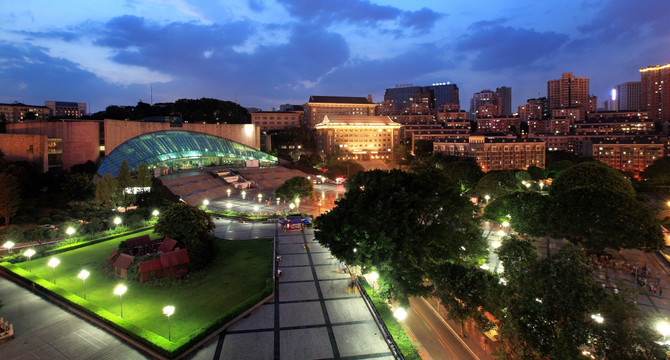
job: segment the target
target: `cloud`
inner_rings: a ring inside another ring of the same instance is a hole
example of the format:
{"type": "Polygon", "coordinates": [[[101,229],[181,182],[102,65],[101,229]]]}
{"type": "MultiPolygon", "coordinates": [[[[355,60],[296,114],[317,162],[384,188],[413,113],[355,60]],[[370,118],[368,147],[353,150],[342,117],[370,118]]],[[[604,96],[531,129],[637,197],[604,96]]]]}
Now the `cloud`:
{"type": "Polygon", "coordinates": [[[327,26],[338,23],[348,23],[371,27],[381,22],[392,21],[397,21],[401,26],[410,28],[414,30],[421,30],[430,29],[443,15],[425,7],[416,11],[405,11],[391,6],[377,5],[365,0],[343,0],[339,1],[321,0],[311,0],[306,2],[301,0],[279,0],[287,9],[291,15],[320,26],[327,26]]]}
{"type": "Polygon", "coordinates": [[[557,52],[568,40],[568,35],[554,32],[539,32],[532,29],[515,28],[508,26],[495,25],[487,27],[471,26],[468,34],[461,37],[456,43],[456,51],[472,54],[471,69],[478,71],[494,71],[532,66],[543,68],[549,66],[541,60],[549,60],[551,55],[557,52]]]}
{"type": "Polygon", "coordinates": [[[670,1],[664,0],[649,0],[642,2],[623,0],[613,0],[605,2],[597,2],[593,4],[588,4],[584,6],[601,6],[593,15],[590,22],[576,27],[586,38],[597,41],[614,41],[621,42],[634,41],[646,35],[654,37],[667,37],[669,33],[667,29],[668,19],[670,12],[670,1]]]}
{"type": "Polygon", "coordinates": [[[146,93],[144,87],[139,85],[127,86],[117,85],[106,82],[92,73],[81,69],[78,65],[67,60],[50,56],[45,48],[24,44],[18,44],[0,41],[0,77],[3,89],[0,102],[11,102],[18,101],[33,105],[41,105],[46,100],[57,100],[83,102],[96,101],[93,105],[94,111],[98,111],[111,104],[133,104],[146,93]]]}

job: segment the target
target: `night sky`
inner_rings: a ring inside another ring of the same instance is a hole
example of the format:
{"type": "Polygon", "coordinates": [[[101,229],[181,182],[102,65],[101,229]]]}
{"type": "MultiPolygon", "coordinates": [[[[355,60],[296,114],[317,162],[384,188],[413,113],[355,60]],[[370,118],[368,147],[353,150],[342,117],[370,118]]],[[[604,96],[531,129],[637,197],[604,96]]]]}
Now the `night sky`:
{"type": "Polygon", "coordinates": [[[451,82],[459,85],[461,108],[467,109],[472,92],[511,85],[513,93],[513,110],[531,97],[546,96],[546,80],[560,78],[562,71],[591,79],[590,91],[602,101],[607,99],[614,84],[640,80],[638,68],[670,62],[670,0],[501,1],[302,0],[194,1],[190,0],[68,1],[0,1],[0,102],[21,102],[43,106],[45,100],[88,102],[91,113],[112,105],[130,105],[150,101],[153,88],[153,102],[167,102],[182,98],[208,97],[236,101],[243,106],[267,109],[285,103],[304,104],[310,95],[372,96],[375,102],[383,100],[384,90],[397,84],[428,85],[439,82],[451,82]]]}

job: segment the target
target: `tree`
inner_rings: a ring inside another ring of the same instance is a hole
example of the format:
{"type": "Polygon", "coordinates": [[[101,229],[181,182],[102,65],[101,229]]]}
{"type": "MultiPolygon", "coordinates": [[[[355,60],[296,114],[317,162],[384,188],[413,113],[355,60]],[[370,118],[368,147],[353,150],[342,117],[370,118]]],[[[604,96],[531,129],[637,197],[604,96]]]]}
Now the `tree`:
{"type": "Polygon", "coordinates": [[[478,264],[486,255],[485,244],[476,221],[473,217],[474,205],[461,195],[457,187],[448,185],[444,176],[438,171],[411,173],[394,170],[389,172],[376,170],[358,173],[348,181],[346,194],[330,212],[315,219],[315,237],[319,242],[329,248],[332,254],[348,264],[361,266],[366,272],[374,266],[388,285],[388,291],[385,295],[406,303],[409,296],[429,294],[433,286],[423,282],[439,265],[450,262],[461,262],[468,266],[478,264]]]}
{"type": "Polygon", "coordinates": [[[665,359],[669,347],[658,344],[663,340],[660,334],[653,329],[653,325],[648,316],[629,300],[620,294],[609,294],[601,303],[599,311],[604,319],[603,323],[591,323],[591,334],[594,354],[599,359],[633,360],[640,359],[665,359]]]}
{"type": "Polygon", "coordinates": [[[137,186],[140,187],[150,187],[151,185],[151,181],[152,177],[151,172],[149,168],[146,164],[141,164],[138,166],[137,173],[137,186]]]}
{"type": "Polygon", "coordinates": [[[513,229],[519,233],[529,235],[535,237],[545,236],[548,232],[548,219],[551,204],[548,197],[536,192],[516,192],[499,197],[488,203],[484,209],[483,218],[492,221],[500,223],[504,221],[508,221],[513,229]]]}
{"type": "Polygon", "coordinates": [[[0,173],[0,196],[0,217],[4,218],[4,225],[6,226],[10,224],[10,218],[16,214],[20,207],[21,203],[21,199],[19,191],[19,184],[16,178],[12,174],[4,172],[6,173],[0,173]]]}
{"type": "Polygon", "coordinates": [[[414,144],[414,148],[413,150],[416,157],[423,158],[430,156],[433,152],[433,141],[429,140],[416,140],[414,144]]]}
{"type": "Polygon", "coordinates": [[[651,212],[638,200],[627,193],[619,192],[607,188],[597,189],[579,188],[552,197],[552,209],[549,222],[551,231],[555,236],[567,238],[571,242],[580,244],[589,251],[600,253],[606,248],[618,249],[639,249],[647,251],[658,250],[665,246],[661,228],[651,212]]]}
{"type": "Polygon", "coordinates": [[[493,324],[485,315],[485,310],[489,305],[488,295],[490,292],[490,287],[494,286],[496,279],[492,274],[479,268],[469,268],[460,264],[446,263],[440,265],[437,269],[436,273],[431,276],[432,283],[435,287],[435,295],[448,312],[449,316],[461,324],[461,336],[464,337],[464,323],[469,320],[473,319],[481,330],[486,331],[490,329],[493,324]]]}
{"type": "Polygon", "coordinates": [[[176,203],[164,210],[161,214],[155,226],[155,231],[160,234],[180,241],[184,243],[189,255],[189,268],[194,271],[200,270],[208,265],[214,257],[214,246],[212,237],[212,233],[215,228],[211,215],[204,211],[184,203],[176,203]]]}
{"type": "Polygon", "coordinates": [[[571,245],[566,245],[555,255],[539,261],[531,244],[512,238],[505,240],[498,252],[505,266],[504,276],[507,285],[503,287],[496,316],[500,320],[498,330],[503,344],[502,349],[505,359],[577,359],[582,358],[580,347],[588,342],[590,333],[588,325],[584,320],[586,315],[596,310],[599,302],[605,294],[593,278],[593,273],[588,261],[580,249],[571,245]]]}
{"type": "Polygon", "coordinates": [[[86,163],[73,165],[70,169],[70,173],[75,174],[75,173],[80,174],[78,173],[86,174],[92,177],[97,171],[98,166],[97,166],[95,162],[89,160],[85,162],[86,163]]]}
{"type": "Polygon", "coordinates": [[[364,171],[363,166],[351,160],[346,160],[342,161],[339,161],[332,163],[327,164],[326,176],[331,179],[341,177],[349,178],[359,172],[364,171]]]}
{"type": "Polygon", "coordinates": [[[666,156],[657,159],[650,165],[648,166],[642,174],[642,178],[648,181],[658,184],[666,184],[670,183],[670,158],[666,156]]]}
{"type": "Polygon", "coordinates": [[[585,162],[571,167],[558,176],[549,190],[552,205],[550,217],[551,232],[556,236],[564,237],[575,243],[579,243],[587,249],[594,252],[601,252],[606,248],[618,249],[627,248],[641,249],[649,251],[659,249],[664,245],[661,229],[653,215],[635,196],[635,192],[630,182],[620,174],[604,164],[593,162],[585,162]]]}
{"type": "Polygon", "coordinates": [[[64,195],[71,201],[86,201],[92,198],[95,194],[96,186],[87,174],[83,173],[72,173],[70,174],[66,174],[62,186],[64,195]]]}
{"type": "Polygon", "coordinates": [[[501,171],[490,171],[479,180],[473,191],[474,194],[481,197],[488,195],[494,198],[516,191],[520,190],[520,183],[515,176],[515,172],[510,170],[505,170],[501,171]]]}
{"type": "Polygon", "coordinates": [[[114,208],[118,206],[121,202],[122,198],[122,194],[120,188],[116,179],[110,174],[105,174],[98,182],[96,186],[94,202],[106,208],[114,208]]]}
{"type": "Polygon", "coordinates": [[[308,198],[312,200],[315,198],[314,191],[314,184],[308,179],[304,177],[300,176],[296,176],[286,181],[281,185],[274,191],[274,197],[291,201],[296,198],[304,197],[308,198]]]}
{"type": "Polygon", "coordinates": [[[553,183],[550,189],[550,194],[554,197],[559,197],[563,194],[576,189],[585,189],[589,190],[608,189],[616,192],[620,192],[631,196],[635,196],[635,192],[630,181],[621,174],[610,167],[604,164],[596,162],[585,162],[570,167],[560,174],[553,183]]]}
{"type": "Polygon", "coordinates": [[[438,169],[442,171],[449,181],[459,186],[464,193],[474,188],[478,182],[484,175],[478,163],[472,158],[461,158],[437,153],[421,161],[415,162],[412,166],[412,171],[420,171],[432,169],[438,169]]]}

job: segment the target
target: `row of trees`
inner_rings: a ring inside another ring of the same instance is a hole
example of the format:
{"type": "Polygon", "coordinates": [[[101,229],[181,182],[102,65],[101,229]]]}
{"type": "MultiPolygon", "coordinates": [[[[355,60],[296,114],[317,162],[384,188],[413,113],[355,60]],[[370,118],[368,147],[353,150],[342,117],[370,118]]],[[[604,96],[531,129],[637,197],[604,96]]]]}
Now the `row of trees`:
{"type": "Polygon", "coordinates": [[[180,99],[173,103],[160,103],[153,105],[148,104],[141,101],[135,106],[109,106],[103,111],[91,115],[91,119],[103,119],[107,118],[125,120],[140,120],[147,117],[158,116],[180,116],[184,122],[194,122],[239,124],[250,123],[250,115],[247,110],[234,102],[208,98],[202,98],[200,99],[180,99]]]}
{"type": "MultiPolygon", "coordinates": [[[[548,209],[534,204],[561,199],[571,206],[578,206],[580,198],[589,194],[595,199],[594,187],[585,184],[602,184],[616,194],[626,194],[634,199],[630,183],[615,172],[616,176],[595,163],[586,163],[572,170],[567,169],[557,178],[551,196],[528,191],[516,174],[482,176],[476,181],[477,169],[465,161],[447,161],[438,166],[425,166],[413,172],[385,171],[360,172],[348,181],[346,194],[332,211],[315,219],[316,239],[329,248],[335,257],[366,272],[377,270],[380,274],[380,293],[405,305],[408,297],[435,294],[455,319],[461,321],[473,320],[483,331],[493,326],[486,312],[495,316],[503,345],[501,357],[508,359],[559,359],[580,358],[582,350],[588,349],[603,358],[620,359],[648,359],[663,358],[664,348],[653,341],[660,339],[631,302],[630,293],[613,294],[606,292],[595,281],[583,251],[577,247],[568,245],[551,257],[540,260],[530,242],[514,238],[507,238],[498,252],[505,270],[501,278],[480,268],[488,253],[474,213],[476,209],[465,194],[469,188],[472,193],[485,181],[508,189],[500,197],[518,205],[510,215],[517,230],[534,234],[544,234],[529,221],[520,227],[523,217],[538,218],[548,209]],[[607,321],[603,324],[593,323],[588,315],[598,311],[607,321]]],[[[639,237],[656,236],[655,229],[647,220],[648,231],[639,237]]],[[[577,244],[586,244],[590,234],[572,238],[577,244]]],[[[630,247],[634,242],[622,243],[615,239],[609,246],[630,247]]],[[[586,210],[573,216],[583,216],[595,210],[585,203],[586,210]]],[[[495,214],[506,216],[513,207],[507,206],[495,214]]],[[[520,178],[533,177],[528,172],[520,178]]],[[[497,208],[496,199],[489,206],[497,208]]],[[[629,210],[633,203],[625,203],[629,210]]],[[[605,244],[600,240],[592,244],[605,244]]],[[[614,218],[622,213],[611,214],[614,218]]]]}

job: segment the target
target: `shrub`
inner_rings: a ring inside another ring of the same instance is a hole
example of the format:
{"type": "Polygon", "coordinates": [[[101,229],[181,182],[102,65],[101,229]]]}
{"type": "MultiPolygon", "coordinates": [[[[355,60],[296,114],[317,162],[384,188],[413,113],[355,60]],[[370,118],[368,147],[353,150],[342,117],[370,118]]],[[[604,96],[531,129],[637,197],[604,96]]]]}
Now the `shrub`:
{"type": "Polygon", "coordinates": [[[105,226],[102,220],[98,218],[93,218],[89,223],[84,225],[83,228],[83,232],[87,234],[94,234],[103,231],[103,230],[105,226]]]}
{"type": "Polygon", "coordinates": [[[52,214],[51,217],[54,222],[59,222],[59,223],[64,221],[65,219],[66,218],[62,215],[57,214],[55,215],[52,214]]]}
{"type": "Polygon", "coordinates": [[[41,217],[37,222],[39,225],[50,224],[53,222],[51,218],[49,217],[41,217]]]}

